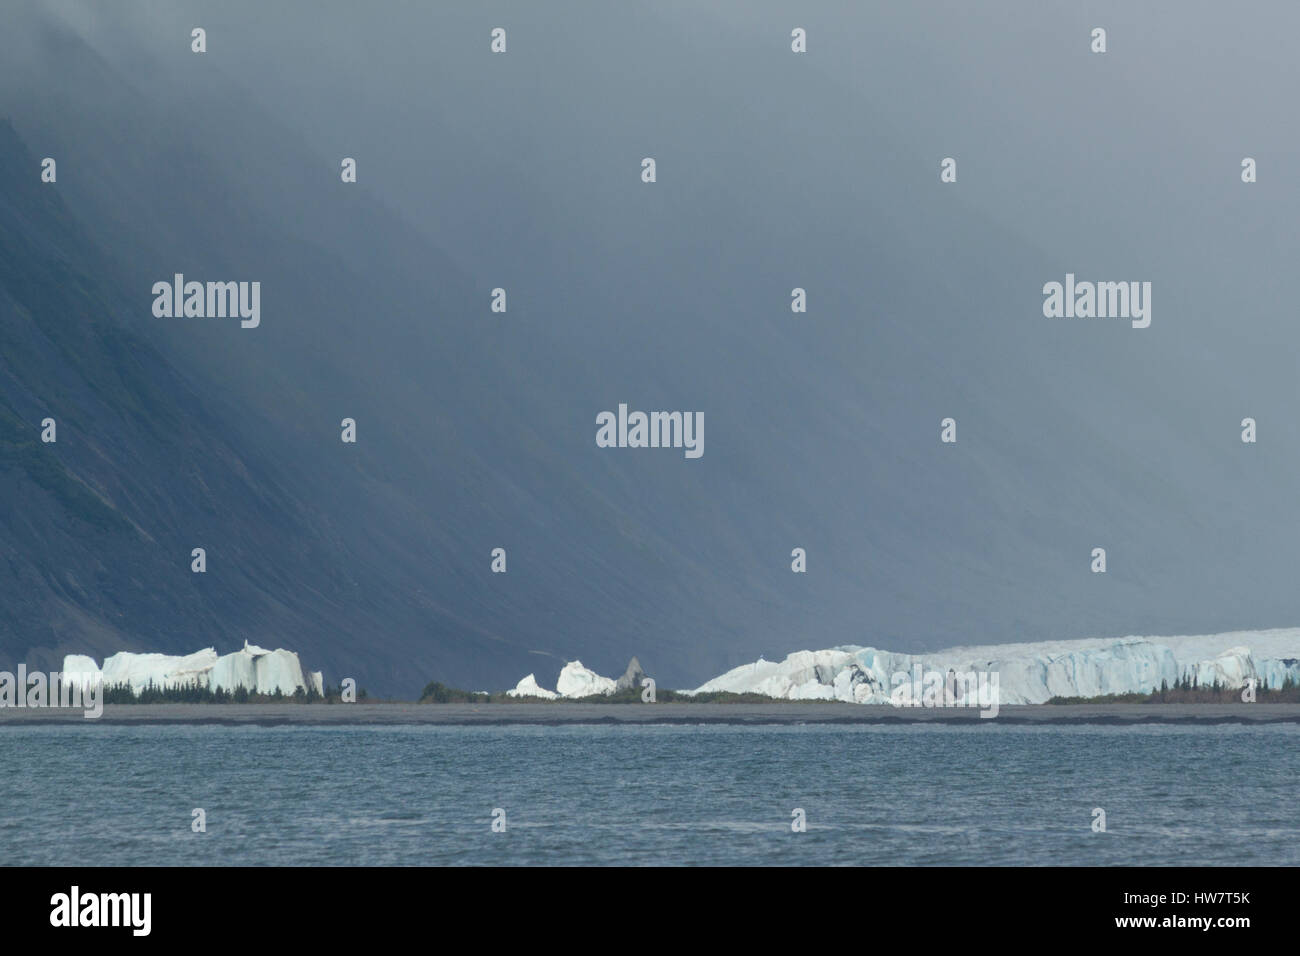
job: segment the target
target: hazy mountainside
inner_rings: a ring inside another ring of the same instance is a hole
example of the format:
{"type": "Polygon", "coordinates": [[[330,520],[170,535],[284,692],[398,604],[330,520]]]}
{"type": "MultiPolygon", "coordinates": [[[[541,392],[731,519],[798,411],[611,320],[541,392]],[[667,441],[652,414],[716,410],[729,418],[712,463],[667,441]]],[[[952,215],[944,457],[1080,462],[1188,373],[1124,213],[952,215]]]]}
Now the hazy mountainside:
{"type": "MultiPolygon", "coordinates": [[[[30,3],[0,13],[0,114],[14,118],[0,140],[0,396],[5,570],[0,578],[0,654],[52,665],[63,653],[288,646],[331,681],[353,675],[374,692],[413,694],[429,680],[500,690],[532,670],[549,686],[566,659],[616,673],[634,653],[667,686],[692,686],[744,660],[848,642],[918,651],[961,643],[1211,630],[1292,623],[1300,612],[1288,569],[1300,558],[1300,540],[1279,517],[1300,447],[1277,364],[1284,333],[1257,321],[1238,339],[1217,339],[1212,318],[1236,302],[1230,289],[1185,290],[1182,279],[1272,221],[1250,209],[1217,241],[1135,256],[1131,229],[1082,240],[1028,217],[1018,230],[981,211],[1000,157],[989,145],[959,193],[935,187],[932,134],[842,77],[770,66],[762,46],[737,40],[717,59],[655,20],[637,25],[649,50],[685,43],[670,83],[618,47],[586,46],[567,76],[538,61],[573,23],[540,19],[487,83],[469,54],[442,51],[457,88],[384,86],[387,74],[357,73],[375,111],[398,110],[403,128],[427,128],[423,172],[394,184],[387,146],[349,132],[360,116],[332,115],[338,149],[328,155],[225,58],[241,41],[231,23],[205,58],[142,31],[125,47],[100,51],[30,3]],[[1044,320],[1039,288],[1068,272],[1157,283],[1153,328],[1044,320]],[[705,413],[705,455],[595,448],[595,414],[618,405],[705,413]],[[263,324],[152,318],[150,286],[179,272],[194,280],[260,280],[263,324]],[[1269,423],[1268,442],[1242,449],[1235,424],[1247,413],[1269,423]],[[637,163],[659,153],[660,182],[642,187],[637,163]],[[339,183],[339,156],[358,155],[360,182],[339,183]],[[1109,549],[1108,575],[1088,574],[1091,547],[1109,549]],[[959,444],[939,444],[939,420],[957,417],[959,444]],[[59,183],[39,183],[39,159],[58,158],[59,183]],[[790,288],[808,288],[810,312],[791,315],[790,288]],[[190,574],[190,548],[207,548],[209,572],[190,574]],[[508,549],[508,574],[489,573],[491,548],[508,549]],[[39,421],[59,420],[59,443],[40,444],[39,421]],[[794,546],[808,548],[809,574],[789,572],[794,546]],[[488,312],[493,287],[508,289],[508,314],[488,312]],[[339,442],[341,418],[358,420],[358,444],[339,442]]],[[[1237,277],[1269,273],[1281,248],[1265,242],[1237,277]]],[[[1031,169],[1010,193],[1027,204],[1048,201],[1031,169]]],[[[294,63],[310,91],[313,63],[294,63]]],[[[1097,95],[1123,99],[1118,81],[1097,95]]]]}
{"type": "MultiPolygon", "coordinates": [[[[100,656],[119,648],[175,651],[208,641],[225,650],[246,638],[295,647],[336,678],[351,674],[375,690],[400,691],[427,670],[450,670],[463,679],[488,680],[499,653],[482,617],[439,608],[424,578],[428,551],[414,552],[383,499],[403,476],[340,461],[329,475],[299,464],[296,451],[340,447],[335,415],[301,437],[292,405],[253,406],[212,370],[183,375],[140,330],[139,304],[120,290],[108,258],[98,253],[66,210],[57,190],[27,174],[39,165],[6,122],[0,128],[0,174],[15,184],[0,203],[0,302],[3,306],[3,460],[7,566],[4,653],[54,668],[64,653],[80,650],[100,656]],[[209,571],[201,576],[190,572],[190,550],[202,546],[207,550],[209,571]],[[57,421],[58,442],[40,442],[40,423],[47,415],[57,421]]],[[[489,601],[469,583],[459,587],[463,601],[489,601]]],[[[361,420],[363,437],[380,414],[348,409],[361,420]]],[[[469,474],[448,483],[448,500],[460,496],[469,474]]],[[[468,558],[461,575],[474,578],[468,558]]]]}
{"type": "Polygon", "coordinates": [[[0,168],[10,187],[0,199],[0,316],[3,350],[0,368],[6,576],[3,640],[6,657],[48,664],[73,645],[103,653],[127,641],[142,647],[174,641],[178,630],[208,641],[241,631],[263,617],[295,620],[294,600],[265,543],[304,534],[304,516],[274,466],[239,449],[230,421],[147,341],[125,327],[124,306],[95,275],[104,265],[65,210],[59,195],[29,174],[38,161],[26,151],[7,122],[0,125],[0,168]],[[189,573],[188,553],[199,545],[237,557],[232,574],[202,577],[189,573]],[[41,420],[47,416],[57,421],[57,443],[40,442],[41,420]]]}

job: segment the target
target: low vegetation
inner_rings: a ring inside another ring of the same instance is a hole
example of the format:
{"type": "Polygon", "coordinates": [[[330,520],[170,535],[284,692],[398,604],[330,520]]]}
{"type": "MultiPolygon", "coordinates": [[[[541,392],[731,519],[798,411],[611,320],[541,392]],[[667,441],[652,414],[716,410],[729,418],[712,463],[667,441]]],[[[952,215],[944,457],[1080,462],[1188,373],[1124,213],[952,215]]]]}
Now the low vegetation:
{"type": "MultiPolygon", "coordinates": [[[[419,703],[478,703],[489,704],[547,703],[642,704],[642,690],[631,688],[608,695],[597,694],[583,698],[559,698],[554,700],[538,697],[515,697],[503,692],[490,693],[459,690],[435,681],[426,686],[419,699],[419,703]]],[[[692,695],[668,689],[656,689],[656,702],[699,703],[766,704],[778,703],[794,705],[836,703],[838,701],[812,700],[787,700],[754,693],[709,692],[692,695]]]]}

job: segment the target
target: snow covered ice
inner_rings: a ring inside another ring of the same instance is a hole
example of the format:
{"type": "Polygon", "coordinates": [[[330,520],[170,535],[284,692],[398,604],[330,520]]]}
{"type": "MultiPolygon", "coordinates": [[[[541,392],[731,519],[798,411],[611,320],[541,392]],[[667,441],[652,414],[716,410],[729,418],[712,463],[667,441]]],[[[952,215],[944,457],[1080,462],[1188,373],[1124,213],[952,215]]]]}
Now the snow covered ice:
{"type": "Polygon", "coordinates": [[[232,691],[242,686],[252,692],[271,695],[278,691],[290,696],[300,687],[323,693],[323,677],[321,672],[303,672],[297,653],[283,649],[269,650],[245,642],[244,647],[234,653],[219,656],[212,647],[188,655],[176,656],[157,653],[118,652],[106,658],[101,669],[92,658],[84,655],[66,655],[62,673],[77,675],[85,682],[101,676],[104,686],[129,685],[137,695],[151,683],[158,689],[194,685],[215,690],[219,687],[232,691]]]}
{"type": "Polygon", "coordinates": [[[567,698],[580,698],[599,694],[606,695],[614,693],[616,686],[616,680],[599,675],[582,665],[580,661],[575,660],[566,664],[557,681],[556,689],[560,696],[567,698]]]}
{"type": "Polygon", "coordinates": [[[1190,636],[1095,639],[963,647],[916,655],[849,645],[825,650],[793,652],[780,662],[759,661],[734,668],[687,693],[725,692],[753,693],[781,699],[821,699],[874,704],[897,703],[912,691],[911,675],[918,672],[997,673],[1000,704],[1041,704],[1054,697],[1089,697],[1129,693],[1146,693],[1190,676],[1204,687],[1218,681],[1223,687],[1240,688],[1253,677],[1277,689],[1288,675],[1300,682],[1300,628],[1190,636]],[[909,675],[905,685],[894,677],[901,673],[909,675]]]}
{"type": "MultiPolygon", "coordinates": [[[[509,697],[538,697],[546,699],[578,699],[598,695],[610,695],[620,689],[616,680],[599,675],[576,660],[565,664],[557,680],[556,692],[538,686],[534,673],[527,675],[512,690],[506,691],[509,697]]],[[[636,663],[635,672],[640,673],[640,664],[634,659],[629,664],[629,674],[633,669],[631,664],[636,663]]]]}
{"type": "Polygon", "coordinates": [[[546,699],[556,699],[559,695],[553,691],[540,687],[535,678],[535,674],[531,673],[518,682],[515,688],[507,691],[507,695],[513,697],[536,697],[546,699]]]}
{"type": "MultiPolygon", "coordinates": [[[[281,649],[270,651],[247,643],[243,649],[217,659],[211,671],[208,684],[215,690],[218,686],[230,690],[242,686],[266,694],[274,694],[277,689],[286,695],[292,695],[297,687],[308,687],[297,653],[281,649]]],[[[311,686],[319,693],[323,692],[318,672],[309,675],[311,686]]]]}
{"type": "Polygon", "coordinates": [[[62,672],[64,682],[69,686],[80,684],[83,688],[99,680],[101,676],[101,671],[95,660],[87,655],[65,655],[62,672]]]}

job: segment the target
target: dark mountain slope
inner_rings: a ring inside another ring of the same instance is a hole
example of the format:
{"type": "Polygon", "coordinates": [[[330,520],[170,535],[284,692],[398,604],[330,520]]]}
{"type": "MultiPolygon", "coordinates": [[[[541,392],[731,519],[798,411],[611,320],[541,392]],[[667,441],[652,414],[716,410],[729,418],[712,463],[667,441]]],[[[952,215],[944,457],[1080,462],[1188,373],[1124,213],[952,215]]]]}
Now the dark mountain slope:
{"type": "Polygon", "coordinates": [[[201,642],[261,632],[258,622],[284,603],[286,594],[267,590],[284,581],[252,532],[272,538],[302,533],[302,515],[272,466],[249,458],[228,439],[229,424],[153,346],[126,326],[124,305],[94,277],[105,265],[68,215],[55,189],[29,174],[37,165],[7,122],[0,125],[0,167],[12,186],[0,200],[0,412],[3,418],[4,546],[7,566],[16,579],[5,592],[3,637],[5,655],[57,666],[62,653],[80,646],[98,654],[122,645],[143,648],[170,643],[179,629],[201,642]],[[188,555],[193,547],[206,547],[213,561],[233,566],[238,576],[191,574],[188,555]],[[58,442],[40,442],[40,421],[47,416],[57,421],[58,442]]]}
{"type": "MultiPolygon", "coordinates": [[[[431,677],[462,686],[501,688],[531,669],[545,682],[571,657],[612,675],[634,654],[666,684],[694,684],[742,660],[849,641],[910,650],[959,643],[1289,624],[1300,611],[1289,576],[1300,546],[1286,519],[1300,435],[1291,412],[1287,314],[1275,217],[1225,191],[1204,207],[1134,177],[1119,161],[1058,148],[1056,126],[1012,149],[979,134],[1007,110],[972,93],[940,44],[922,67],[930,33],[903,22],[892,34],[911,41],[861,57],[847,32],[807,69],[746,27],[718,57],[714,37],[646,16],[634,47],[572,41],[586,19],[553,10],[517,14],[523,43],[486,65],[451,24],[435,59],[386,21],[371,36],[385,69],[346,73],[379,125],[324,96],[328,148],[311,146],[295,125],[326,64],[251,57],[259,32],[233,12],[207,58],[190,55],[177,25],[139,30],[129,54],[98,49],[39,14],[0,36],[0,101],[31,148],[4,153],[4,396],[13,434],[1,602],[16,615],[5,650],[232,649],[244,637],[300,650],[333,678],[351,673],[377,691],[413,694],[431,677]],[[1152,329],[1042,318],[1040,287],[1070,270],[1097,278],[1153,278],[1159,299],[1152,329]],[[149,285],[179,271],[192,278],[261,280],[263,325],[153,319],[149,285]],[[706,456],[596,449],[594,415],[619,404],[706,413],[706,456]],[[955,128],[963,133],[961,186],[939,187],[935,166],[955,128]],[[1243,449],[1235,425],[1247,413],[1268,422],[1268,442],[1243,449]],[[1150,242],[1144,216],[1198,240],[1188,244],[1150,242]],[[635,164],[651,150],[662,158],[660,183],[641,188],[635,164]],[[45,413],[61,419],[59,446],[32,445],[45,413]],[[338,183],[338,155],[361,154],[362,182],[338,183]],[[60,157],[57,188],[35,181],[40,155],[60,157]],[[209,547],[210,573],[195,581],[187,557],[197,543],[209,547]],[[508,286],[510,314],[489,314],[488,291],[508,286]],[[1088,574],[1089,550],[1109,548],[1109,575],[1088,574]],[[958,418],[960,444],[940,446],[938,421],[958,418]],[[791,286],[809,288],[810,313],[789,313],[791,286]],[[494,546],[510,550],[508,575],[487,572],[494,546]],[[793,546],[809,548],[809,574],[789,573],[793,546]],[[356,447],[337,440],[345,414],[361,425],[356,447]],[[1205,219],[1234,213],[1229,238],[1205,219]],[[1196,283],[1227,268],[1232,282],[1196,283]]],[[[1148,123],[1119,73],[1068,86],[1111,122],[1148,123]]],[[[1175,155],[1210,162],[1164,127],[1142,154],[1153,168],[1175,155]]],[[[1002,92],[1016,91],[1031,52],[1008,36],[1002,92]]],[[[338,10],[320,15],[343,32],[366,27],[338,10]]],[[[628,24],[612,7],[594,28],[612,34],[628,24]]]]}

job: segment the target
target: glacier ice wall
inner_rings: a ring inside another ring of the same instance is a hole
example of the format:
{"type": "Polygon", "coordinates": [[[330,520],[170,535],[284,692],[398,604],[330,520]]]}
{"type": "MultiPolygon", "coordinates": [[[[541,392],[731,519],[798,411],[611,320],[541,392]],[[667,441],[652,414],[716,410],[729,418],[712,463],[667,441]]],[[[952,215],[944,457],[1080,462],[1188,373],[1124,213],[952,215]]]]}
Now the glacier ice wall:
{"type": "MultiPolygon", "coordinates": [[[[761,660],[732,669],[687,693],[717,692],[754,693],[781,699],[821,699],[863,703],[899,703],[918,693],[914,675],[937,672],[998,674],[998,698],[1001,704],[1043,703],[1053,697],[1085,697],[1147,692],[1190,676],[1203,686],[1215,683],[1237,689],[1249,679],[1266,681],[1269,687],[1279,687],[1288,676],[1300,682],[1300,628],[1175,637],[1136,637],[962,647],[916,655],[850,645],[824,650],[794,652],[778,663],[761,660]]],[[[958,701],[970,700],[958,691],[958,701]]]]}
{"type": "Polygon", "coordinates": [[[65,656],[62,670],[63,680],[67,685],[80,684],[83,688],[101,679],[102,673],[99,666],[93,658],[83,655],[74,654],[65,656]]]}
{"type": "Polygon", "coordinates": [[[179,656],[151,653],[118,652],[105,659],[102,668],[90,657],[76,654],[64,656],[63,673],[85,675],[87,680],[101,674],[104,686],[129,685],[137,695],[151,683],[156,687],[169,688],[190,685],[232,691],[240,687],[262,694],[273,694],[278,690],[289,697],[300,687],[323,693],[323,675],[319,672],[304,673],[297,653],[282,649],[270,650],[246,643],[244,647],[233,653],[219,656],[212,647],[191,654],[179,656]]]}

